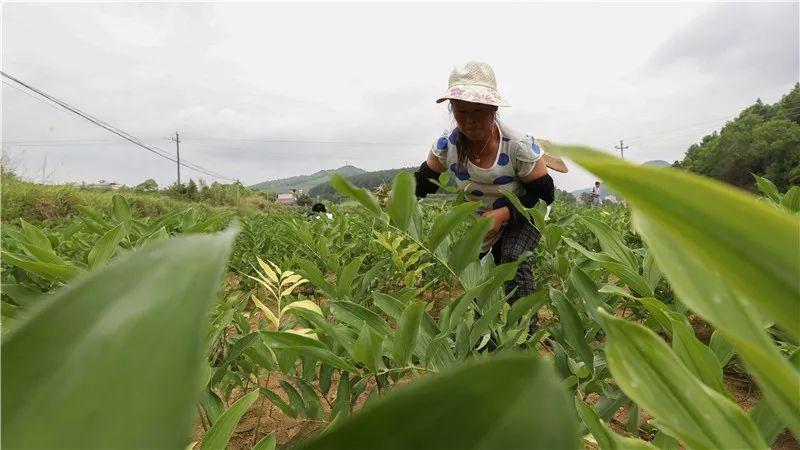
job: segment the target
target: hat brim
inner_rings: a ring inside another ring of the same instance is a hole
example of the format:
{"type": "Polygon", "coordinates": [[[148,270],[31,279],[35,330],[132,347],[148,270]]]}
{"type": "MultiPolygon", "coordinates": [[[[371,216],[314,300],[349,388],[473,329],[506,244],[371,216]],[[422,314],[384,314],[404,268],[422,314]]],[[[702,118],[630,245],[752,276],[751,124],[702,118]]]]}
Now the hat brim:
{"type": "Polygon", "coordinates": [[[563,173],[568,173],[568,168],[565,163],[562,159],[549,154],[544,151],[542,156],[544,160],[547,167],[558,172],[563,173]]]}
{"type": "Polygon", "coordinates": [[[450,87],[446,93],[435,101],[440,103],[446,100],[459,100],[468,102],[507,107],[511,105],[502,98],[496,89],[487,86],[479,85],[455,85],[450,87]]]}

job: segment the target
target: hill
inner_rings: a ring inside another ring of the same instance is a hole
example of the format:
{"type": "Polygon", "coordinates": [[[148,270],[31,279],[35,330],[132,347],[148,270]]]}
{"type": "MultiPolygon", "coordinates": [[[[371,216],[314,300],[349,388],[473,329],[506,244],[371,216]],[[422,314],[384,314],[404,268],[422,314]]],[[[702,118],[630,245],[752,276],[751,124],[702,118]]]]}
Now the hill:
{"type": "Polygon", "coordinates": [[[793,185],[800,185],[800,83],[796,83],[792,90],[773,105],[765,104],[759,99],[751,106],[745,109],[734,119],[726,123],[720,131],[704,136],[701,141],[689,147],[682,161],[675,162],[677,167],[717,179],[738,187],[750,190],[755,189],[755,182],[752,173],[772,180],[782,193],[793,185]]]}
{"type": "Polygon", "coordinates": [[[661,167],[671,167],[669,166],[673,165],[666,161],[662,160],[653,160],[642,163],[642,165],[646,166],[661,167]]]}
{"type": "MultiPolygon", "coordinates": [[[[417,169],[414,167],[402,168],[368,172],[364,172],[352,175],[348,175],[344,174],[349,181],[356,186],[365,188],[370,190],[374,190],[382,184],[391,180],[394,176],[403,171],[413,172],[417,169]]],[[[322,198],[333,199],[339,195],[327,180],[315,186],[307,192],[312,197],[318,196],[322,198]]]]}
{"type": "Polygon", "coordinates": [[[306,192],[310,191],[313,187],[328,182],[332,173],[337,172],[345,176],[350,176],[365,173],[364,170],[354,166],[349,165],[330,170],[322,170],[309,175],[303,175],[280,179],[266,181],[250,186],[251,188],[266,191],[280,193],[285,193],[295,189],[301,189],[306,192]]]}

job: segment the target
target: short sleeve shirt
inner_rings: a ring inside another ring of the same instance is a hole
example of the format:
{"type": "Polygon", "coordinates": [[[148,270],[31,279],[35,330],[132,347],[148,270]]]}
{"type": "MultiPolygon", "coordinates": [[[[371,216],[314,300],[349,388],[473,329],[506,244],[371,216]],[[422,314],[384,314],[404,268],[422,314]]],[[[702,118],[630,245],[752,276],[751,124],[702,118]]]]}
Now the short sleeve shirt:
{"type": "MultiPolygon", "coordinates": [[[[536,163],[542,156],[542,151],[535,141],[533,137],[509,127],[499,121],[495,121],[500,132],[500,142],[494,164],[488,168],[482,168],[468,161],[464,167],[459,168],[456,144],[459,132],[457,128],[445,132],[433,145],[431,151],[455,179],[457,187],[465,192],[466,200],[480,202],[482,206],[479,215],[502,206],[501,199],[505,196],[504,191],[510,191],[519,196],[524,189],[520,179],[530,174],[536,163]]],[[[499,239],[500,232],[489,243],[484,241],[484,251],[499,239]]]]}

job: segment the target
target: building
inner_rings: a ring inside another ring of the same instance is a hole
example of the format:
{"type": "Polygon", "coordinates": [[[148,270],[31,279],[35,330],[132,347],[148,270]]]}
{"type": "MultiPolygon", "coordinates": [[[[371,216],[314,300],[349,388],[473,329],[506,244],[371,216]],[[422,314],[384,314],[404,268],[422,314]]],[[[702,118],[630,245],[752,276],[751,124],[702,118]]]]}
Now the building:
{"type": "Polygon", "coordinates": [[[295,205],[296,203],[296,198],[294,194],[292,193],[287,193],[285,194],[278,194],[276,201],[278,203],[280,203],[290,205],[295,205]]]}

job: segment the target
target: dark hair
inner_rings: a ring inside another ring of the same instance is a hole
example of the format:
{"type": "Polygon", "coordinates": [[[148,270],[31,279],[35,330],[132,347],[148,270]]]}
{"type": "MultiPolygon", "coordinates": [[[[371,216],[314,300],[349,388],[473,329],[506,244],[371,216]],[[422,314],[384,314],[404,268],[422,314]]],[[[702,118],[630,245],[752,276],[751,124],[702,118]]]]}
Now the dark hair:
{"type": "Polygon", "coordinates": [[[599,185],[600,183],[600,181],[596,181],[595,184],[595,185],[599,185]]]}
{"type": "Polygon", "coordinates": [[[326,208],[324,204],[322,203],[317,203],[312,206],[312,212],[317,212],[326,213],[326,208]]]}

